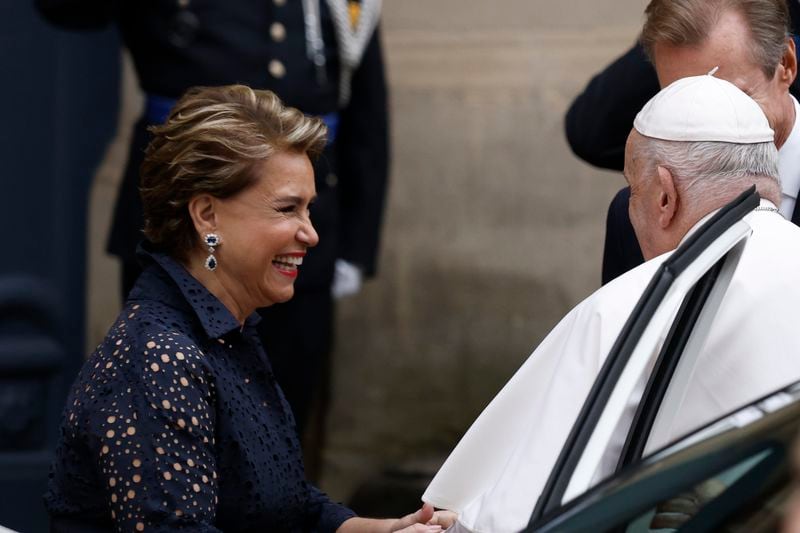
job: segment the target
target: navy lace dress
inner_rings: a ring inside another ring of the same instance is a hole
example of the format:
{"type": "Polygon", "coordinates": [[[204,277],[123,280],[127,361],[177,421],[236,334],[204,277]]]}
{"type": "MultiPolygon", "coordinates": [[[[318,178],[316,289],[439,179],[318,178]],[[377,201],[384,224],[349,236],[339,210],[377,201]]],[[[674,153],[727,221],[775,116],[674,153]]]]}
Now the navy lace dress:
{"type": "Polygon", "coordinates": [[[51,516],[52,531],[155,531],[230,532],[335,531],[343,521],[355,515],[349,509],[334,503],[306,481],[292,414],[276,382],[254,328],[259,316],[253,313],[242,327],[224,306],[174,260],[160,253],[143,253],[146,268],[116,322],[81,371],[67,401],[58,446],[45,501],[51,516]]]}

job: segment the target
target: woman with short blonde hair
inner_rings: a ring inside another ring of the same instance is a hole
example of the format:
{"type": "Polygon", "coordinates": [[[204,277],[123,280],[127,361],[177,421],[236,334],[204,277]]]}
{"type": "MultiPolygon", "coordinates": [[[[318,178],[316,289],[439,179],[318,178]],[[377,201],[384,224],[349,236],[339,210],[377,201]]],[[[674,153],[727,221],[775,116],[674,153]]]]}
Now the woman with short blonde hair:
{"type": "Polygon", "coordinates": [[[316,195],[311,160],[325,146],[325,124],[283,105],[273,93],[240,86],[192,89],[178,102],[164,125],[155,127],[141,172],[146,242],[139,251],[144,270],[114,325],[84,366],[73,387],[64,414],[59,443],[45,500],[56,532],[131,531],[334,531],[343,532],[439,531],[447,516],[435,515],[429,506],[400,519],[376,520],[358,518],[347,508],[334,502],[306,481],[292,412],[276,382],[255,329],[258,308],[289,300],[306,252],[319,241],[308,212],[316,195]]]}

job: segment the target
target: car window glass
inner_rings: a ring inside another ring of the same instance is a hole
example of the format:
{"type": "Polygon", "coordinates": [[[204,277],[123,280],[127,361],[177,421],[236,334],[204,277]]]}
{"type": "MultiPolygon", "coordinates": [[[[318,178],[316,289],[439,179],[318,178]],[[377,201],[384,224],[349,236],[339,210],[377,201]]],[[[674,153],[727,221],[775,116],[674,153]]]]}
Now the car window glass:
{"type": "MultiPolygon", "coordinates": [[[[775,393],[749,406],[744,407],[705,426],[677,440],[665,448],[670,454],[674,453],[722,433],[744,427],[785,406],[800,400],[800,381],[787,387],[783,390],[775,393]]],[[[645,459],[657,453],[663,453],[662,450],[654,450],[643,455],[645,459]]]]}
{"type": "Polygon", "coordinates": [[[774,452],[771,448],[751,455],[729,468],[697,484],[689,490],[661,502],[629,523],[625,533],[648,533],[652,532],[665,533],[676,531],[699,513],[703,509],[719,498],[723,498],[727,490],[745,478],[746,474],[753,472],[761,465],[765,465],[774,452]]]}
{"type": "Polygon", "coordinates": [[[784,521],[784,517],[787,507],[790,503],[790,499],[793,495],[793,485],[787,481],[759,494],[742,512],[732,515],[717,527],[717,531],[724,533],[755,532],[770,532],[780,530],[784,521]]]}

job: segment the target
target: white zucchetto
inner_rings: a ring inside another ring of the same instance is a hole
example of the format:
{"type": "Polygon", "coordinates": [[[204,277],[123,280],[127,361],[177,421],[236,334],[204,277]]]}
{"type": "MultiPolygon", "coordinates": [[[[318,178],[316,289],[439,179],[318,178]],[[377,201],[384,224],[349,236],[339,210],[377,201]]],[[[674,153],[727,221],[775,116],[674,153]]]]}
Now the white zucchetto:
{"type": "Polygon", "coordinates": [[[642,135],[653,138],[672,141],[713,141],[747,144],[774,141],[774,133],[759,105],[751,98],[731,83],[708,74],[679,79],[660,91],[643,107],[634,120],[634,128],[642,135]]]}

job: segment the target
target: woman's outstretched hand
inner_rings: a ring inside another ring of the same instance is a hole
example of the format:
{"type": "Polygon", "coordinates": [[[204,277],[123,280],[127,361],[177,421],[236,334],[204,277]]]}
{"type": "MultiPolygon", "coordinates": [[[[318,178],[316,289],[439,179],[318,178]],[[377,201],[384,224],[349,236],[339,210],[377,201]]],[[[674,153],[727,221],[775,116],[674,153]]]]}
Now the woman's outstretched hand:
{"type": "Polygon", "coordinates": [[[454,512],[446,510],[440,510],[434,512],[433,517],[427,524],[434,525],[440,525],[444,529],[449,528],[454,525],[458,517],[458,515],[454,512]]]}
{"type": "Polygon", "coordinates": [[[450,511],[435,511],[432,505],[425,503],[419,510],[402,518],[398,519],[392,527],[391,532],[414,533],[428,532],[432,533],[444,530],[448,528],[455,523],[457,515],[450,511]]]}
{"type": "Polygon", "coordinates": [[[449,511],[435,511],[432,505],[426,503],[417,511],[398,519],[388,519],[380,520],[355,517],[343,522],[336,533],[438,533],[450,527],[455,523],[457,515],[449,511]]]}

